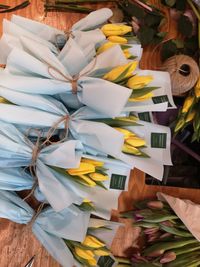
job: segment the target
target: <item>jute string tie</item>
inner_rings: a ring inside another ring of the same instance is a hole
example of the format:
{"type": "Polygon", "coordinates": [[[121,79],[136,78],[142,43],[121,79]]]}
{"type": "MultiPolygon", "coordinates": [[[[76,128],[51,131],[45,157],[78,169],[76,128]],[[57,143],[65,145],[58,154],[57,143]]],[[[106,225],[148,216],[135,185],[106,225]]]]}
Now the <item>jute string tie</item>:
{"type": "Polygon", "coordinates": [[[74,75],[75,76],[70,77],[64,74],[57,68],[48,64],[48,72],[50,76],[54,79],[58,80],[59,81],[66,82],[70,82],[72,87],[72,92],[73,94],[77,94],[78,90],[78,80],[82,77],[88,74],[93,71],[96,65],[97,59],[98,58],[95,58],[93,64],[92,64],[90,69],[83,73],[74,75]],[[62,77],[60,80],[52,71],[56,73],[62,77]]]}
{"type": "Polygon", "coordinates": [[[46,146],[44,145],[51,144],[57,144],[61,143],[65,140],[68,135],[69,127],[69,123],[70,117],[67,113],[67,115],[63,116],[51,127],[47,133],[47,136],[45,140],[41,144],[41,137],[42,139],[41,132],[37,130],[33,130],[35,131],[37,135],[37,139],[34,145],[31,141],[30,141],[28,137],[30,133],[31,130],[29,130],[29,131],[26,138],[27,142],[31,145],[32,149],[32,156],[30,165],[28,167],[29,170],[31,175],[35,180],[35,181],[32,188],[30,192],[24,199],[24,201],[31,197],[34,193],[38,185],[38,179],[37,172],[36,167],[37,169],[37,163],[38,157],[42,148],[46,146]],[[63,121],[65,124],[65,129],[64,127],[65,133],[64,138],[56,142],[52,142],[51,139],[58,128],[59,126],[63,121]]]}

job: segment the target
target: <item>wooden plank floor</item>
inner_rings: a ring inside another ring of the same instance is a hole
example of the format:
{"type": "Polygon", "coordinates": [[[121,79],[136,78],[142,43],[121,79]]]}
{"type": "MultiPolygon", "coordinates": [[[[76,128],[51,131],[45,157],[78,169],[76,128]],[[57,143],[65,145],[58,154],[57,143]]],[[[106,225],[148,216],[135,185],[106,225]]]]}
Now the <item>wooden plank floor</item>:
{"type": "MultiPolygon", "coordinates": [[[[37,256],[33,267],[59,267],[60,265],[56,263],[46,251],[42,247],[38,241],[34,237],[31,232],[27,233],[22,225],[19,225],[0,218],[0,267],[23,267],[32,256],[36,254],[37,256]]],[[[119,210],[122,211],[127,210],[132,208],[132,204],[134,200],[143,199],[147,197],[154,197],[157,191],[161,191],[178,197],[190,199],[200,204],[200,196],[198,190],[153,186],[149,186],[145,185],[145,175],[141,172],[137,170],[134,170],[131,175],[129,187],[129,191],[121,194],[119,201],[119,210]]],[[[62,29],[68,29],[75,22],[80,19],[83,15],[71,13],[66,14],[60,13],[49,13],[47,17],[44,17],[43,6],[43,0],[32,0],[31,4],[28,8],[16,12],[16,14],[28,17],[62,29]]],[[[159,60],[159,54],[157,51],[151,56],[152,47],[149,47],[144,50],[143,58],[141,64],[141,68],[152,68],[160,63],[159,60]]],[[[176,34],[175,25],[171,22],[164,25],[164,30],[169,32],[170,37],[176,34]]],[[[123,233],[120,238],[126,237],[127,242],[134,239],[133,233],[128,228],[123,233]]],[[[22,1],[7,0],[2,0],[0,4],[8,4],[12,5],[21,3],[22,1]]],[[[0,32],[2,32],[2,22],[3,18],[10,18],[11,14],[0,15],[0,32]]],[[[122,249],[117,241],[113,248],[116,254],[122,250],[122,249]]],[[[151,2],[159,6],[159,0],[153,0],[151,2]]],[[[113,212],[113,218],[115,219],[116,212],[113,212]]],[[[166,15],[169,16],[167,11],[165,10],[166,15]]]]}

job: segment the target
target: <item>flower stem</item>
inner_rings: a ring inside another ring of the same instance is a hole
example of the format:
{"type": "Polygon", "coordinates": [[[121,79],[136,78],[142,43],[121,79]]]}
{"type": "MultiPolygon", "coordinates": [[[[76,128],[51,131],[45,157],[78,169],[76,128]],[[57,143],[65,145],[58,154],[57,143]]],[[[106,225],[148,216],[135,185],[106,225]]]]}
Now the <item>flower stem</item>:
{"type": "Polygon", "coordinates": [[[54,2],[56,3],[54,4],[61,4],[61,3],[65,4],[69,4],[84,3],[92,3],[90,4],[101,2],[118,2],[118,0],[58,0],[54,2]]]}
{"type": "Polygon", "coordinates": [[[47,4],[45,5],[44,5],[46,13],[47,12],[56,11],[65,12],[70,11],[84,13],[89,13],[95,10],[89,8],[76,5],[63,5],[65,4],[51,5],[47,4]]]}
{"type": "Polygon", "coordinates": [[[192,9],[196,16],[199,21],[200,21],[200,13],[199,12],[191,0],[187,0],[188,3],[192,9]]]}

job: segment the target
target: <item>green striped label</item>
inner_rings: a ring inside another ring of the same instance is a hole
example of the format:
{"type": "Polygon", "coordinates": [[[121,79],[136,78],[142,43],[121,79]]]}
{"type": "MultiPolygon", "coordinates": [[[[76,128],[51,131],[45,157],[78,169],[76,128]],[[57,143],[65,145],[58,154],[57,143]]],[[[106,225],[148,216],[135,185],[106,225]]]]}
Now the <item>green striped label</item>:
{"type": "Polygon", "coordinates": [[[138,113],[138,116],[140,120],[148,122],[152,122],[151,121],[150,113],[148,112],[144,112],[142,113],[138,113]]]}
{"type": "Polygon", "coordinates": [[[113,174],[112,173],[110,184],[110,188],[112,189],[123,190],[125,189],[126,177],[125,175],[113,174]]]}
{"type": "Polygon", "coordinates": [[[172,107],[172,105],[170,103],[167,95],[161,95],[163,96],[158,96],[152,97],[152,100],[154,104],[165,103],[163,102],[168,102],[168,107],[172,107]]]}
{"type": "Polygon", "coordinates": [[[151,147],[154,148],[166,148],[167,142],[167,134],[165,133],[151,133],[151,147]]]}
{"type": "Polygon", "coordinates": [[[97,263],[99,267],[112,267],[115,262],[110,256],[101,256],[98,261],[98,263],[97,263]]]}

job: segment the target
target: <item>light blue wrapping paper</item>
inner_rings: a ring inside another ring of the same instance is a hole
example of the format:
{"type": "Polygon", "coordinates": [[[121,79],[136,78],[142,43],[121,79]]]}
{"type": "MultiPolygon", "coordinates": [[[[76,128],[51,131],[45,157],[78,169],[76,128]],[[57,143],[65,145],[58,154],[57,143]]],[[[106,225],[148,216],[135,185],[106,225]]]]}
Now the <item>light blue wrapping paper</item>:
{"type": "MultiPolygon", "coordinates": [[[[8,56],[13,47],[22,48],[19,37],[24,36],[36,41],[36,42],[46,46],[57,56],[62,57],[68,46],[68,42],[66,42],[66,37],[64,31],[62,31],[42,23],[26,18],[14,15],[13,15],[10,22],[6,19],[3,20],[3,35],[0,41],[0,49],[2,52],[0,56],[0,60],[1,64],[5,64],[8,56]],[[63,45],[65,44],[65,48],[60,52],[57,46],[58,44],[63,45]]],[[[89,61],[92,56],[94,56],[95,51],[94,50],[95,45],[105,40],[106,37],[98,27],[105,23],[112,15],[112,11],[106,7],[101,9],[93,12],[72,26],[71,30],[74,41],[80,49],[82,49],[84,54],[89,61]]]]}
{"type": "MultiPolygon", "coordinates": [[[[62,103],[49,96],[35,95],[26,94],[0,87],[0,94],[1,96],[18,105],[18,106],[6,104],[0,104],[0,120],[1,120],[21,126],[37,128],[44,128],[53,127],[53,125],[65,116],[70,115],[69,119],[68,124],[70,132],[74,139],[80,140],[83,145],[97,150],[115,157],[120,153],[124,140],[123,134],[122,134],[106,124],[93,121],[88,121],[85,119],[98,118],[104,116],[87,107],[83,107],[71,115],[62,103]]],[[[62,129],[66,126],[64,122],[57,125],[57,129],[62,129]]]]}
{"type": "MultiPolygon", "coordinates": [[[[41,212],[33,223],[32,230],[36,237],[43,245],[52,256],[64,267],[73,267],[75,260],[74,262],[73,256],[65,244],[62,238],[76,241],[81,242],[84,240],[87,231],[90,215],[88,212],[83,212],[79,210],[79,209],[72,205],[71,207],[67,208],[60,212],[56,212],[51,208],[46,208],[41,212]]],[[[0,217],[5,218],[17,223],[24,224],[28,224],[31,220],[34,214],[33,209],[24,201],[15,194],[17,193],[0,190],[0,217]]]]}
{"type": "MultiPolygon", "coordinates": [[[[62,99],[68,103],[67,95],[72,95],[72,85],[70,81],[72,78],[66,68],[50,50],[46,47],[37,43],[30,39],[24,37],[20,37],[27,52],[14,48],[8,57],[6,70],[0,73],[0,85],[15,91],[19,91],[30,94],[57,95],[63,93],[67,96],[62,99]]],[[[77,97],[78,101],[85,105],[109,116],[117,116],[121,113],[127,102],[131,94],[131,90],[114,83],[101,79],[93,77],[92,73],[98,70],[104,73],[106,68],[111,68],[128,63],[120,47],[116,45],[112,48],[99,55],[80,71],[78,69],[79,76],[77,83],[77,97]]]]}
{"type": "Polygon", "coordinates": [[[33,185],[33,178],[21,168],[16,167],[14,168],[0,168],[0,188],[1,190],[20,191],[28,189],[31,189],[33,185]]]}

